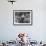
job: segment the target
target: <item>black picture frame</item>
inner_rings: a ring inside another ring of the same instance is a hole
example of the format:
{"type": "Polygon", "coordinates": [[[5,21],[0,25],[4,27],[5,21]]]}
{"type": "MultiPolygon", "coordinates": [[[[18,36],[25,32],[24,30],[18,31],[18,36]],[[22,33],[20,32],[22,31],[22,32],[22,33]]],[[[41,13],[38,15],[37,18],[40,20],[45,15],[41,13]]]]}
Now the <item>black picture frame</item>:
{"type": "Polygon", "coordinates": [[[27,25],[32,25],[33,24],[33,11],[32,10],[13,10],[13,25],[23,25],[24,27],[25,25],[27,26],[27,25]],[[22,21],[23,19],[19,19],[22,18],[23,15],[22,14],[24,14],[24,18],[25,20],[24,21],[22,21]],[[30,20],[26,22],[26,20],[30,20]],[[26,19],[27,16],[27,19],[26,19]],[[20,22],[17,22],[20,21],[20,22]],[[18,18],[17,17],[18,17],[18,18]],[[17,19],[16,19],[17,18],[17,19]]]}

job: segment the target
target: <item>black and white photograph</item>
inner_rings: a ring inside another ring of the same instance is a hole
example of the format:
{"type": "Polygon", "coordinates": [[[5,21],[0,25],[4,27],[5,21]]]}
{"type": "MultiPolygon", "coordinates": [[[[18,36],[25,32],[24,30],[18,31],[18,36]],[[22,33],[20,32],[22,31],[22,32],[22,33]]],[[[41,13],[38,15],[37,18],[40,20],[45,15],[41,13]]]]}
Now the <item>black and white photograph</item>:
{"type": "Polygon", "coordinates": [[[32,10],[14,10],[13,13],[13,24],[23,24],[21,25],[26,24],[32,24],[32,10]]]}

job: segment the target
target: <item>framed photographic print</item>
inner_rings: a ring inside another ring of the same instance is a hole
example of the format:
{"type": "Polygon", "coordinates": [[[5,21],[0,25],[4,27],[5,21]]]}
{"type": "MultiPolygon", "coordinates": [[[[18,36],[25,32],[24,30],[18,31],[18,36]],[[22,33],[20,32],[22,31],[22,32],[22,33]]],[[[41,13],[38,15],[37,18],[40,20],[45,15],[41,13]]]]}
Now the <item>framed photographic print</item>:
{"type": "Polygon", "coordinates": [[[16,25],[32,25],[32,10],[13,10],[13,24],[16,25]]]}

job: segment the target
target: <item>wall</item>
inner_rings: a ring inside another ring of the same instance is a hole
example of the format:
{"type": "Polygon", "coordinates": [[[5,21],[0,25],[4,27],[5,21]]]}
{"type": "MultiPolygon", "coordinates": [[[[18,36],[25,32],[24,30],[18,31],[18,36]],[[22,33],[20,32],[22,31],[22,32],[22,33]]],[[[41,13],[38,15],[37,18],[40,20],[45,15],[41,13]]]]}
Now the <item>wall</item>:
{"type": "Polygon", "coordinates": [[[23,32],[30,33],[31,34],[31,38],[34,40],[41,41],[39,40],[44,40],[42,41],[46,40],[46,1],[44,0],[17,0],[16,3],[13,4],[13,5],[9,2],[6,0],[0,0],[0,40],[9,40],[13,39],[14,40],[17,36],[18,32],[23,32]],[[27,10],[33,10],[33,25],[31,26],[14,26],[13,23],[13,10],[24,10],[22,9],[27,10]]]}

